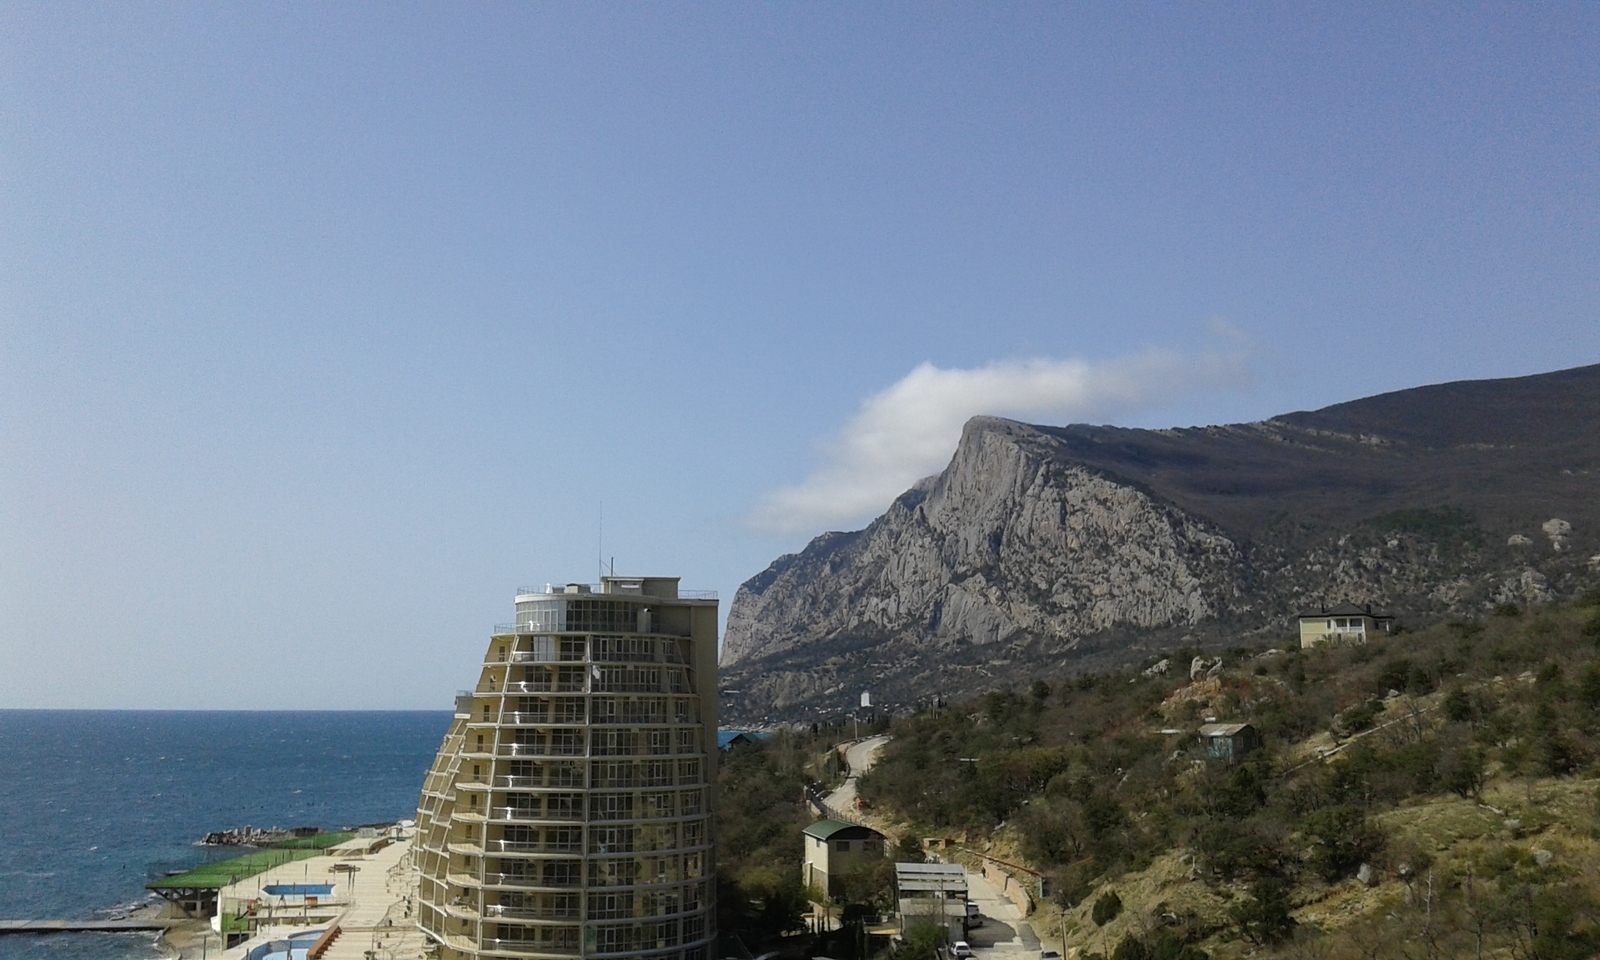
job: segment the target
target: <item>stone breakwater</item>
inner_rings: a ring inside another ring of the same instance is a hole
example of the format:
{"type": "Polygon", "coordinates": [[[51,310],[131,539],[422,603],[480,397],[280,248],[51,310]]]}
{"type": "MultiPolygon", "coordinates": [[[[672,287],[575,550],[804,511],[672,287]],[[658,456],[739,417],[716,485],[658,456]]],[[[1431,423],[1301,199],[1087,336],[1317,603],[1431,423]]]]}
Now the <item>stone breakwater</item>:
{"type": "Polygon", "coordinates": [[[302,827],[283,829],[275,827],[260,829],[248,825],[244,827],[207,833],[196,845],[205,846],[234,846],[257,847],[314,836],[322,832],[318,827],[302,827]]]}

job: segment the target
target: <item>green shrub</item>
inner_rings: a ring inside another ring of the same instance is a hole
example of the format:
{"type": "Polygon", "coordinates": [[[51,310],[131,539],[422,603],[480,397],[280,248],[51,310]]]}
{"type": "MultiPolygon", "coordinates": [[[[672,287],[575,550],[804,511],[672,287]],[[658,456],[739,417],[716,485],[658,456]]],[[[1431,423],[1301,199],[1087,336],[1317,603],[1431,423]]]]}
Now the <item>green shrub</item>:
{"type": "Polygon", "coordinates": [[[1445,716],[1453,722],[1470,722],[1476,717],[1478,712],[1473,697],[1460,687],[1451,689],[1441,701],[1441,708],[1445,716]]]}
{"type": "Polygon", "coordinates": [[[1308,815],[1302,823],[1302,832],[1314,843],[1310,864],[1327,882],[1334,882],[1351,874],[1382,847],[1383,835],[1370,825],[1363,811],[1355,806],[1339,805],[1318,810],[1308,815]]]}
{"type": "Polygon", "coordinates": [[[1122,912],[1123,904],[1118,894],[1114,891],[1108,891],[1096,899],[1092,908],[1092,920],[1098,926],[1103,926],[1116,918],[1122,912]]]}
{"type": "Polygon", "coordinates": [[[1337,726],[1341,732],[1348,735],[1371,728],[1374,724],[1375,720],[1382,708],[1380,704],[1372,702],[1367,702],[1345,710],[1337,717],[1337,726]]]}
{"type": "Polygon", "coordinates": [[[1287,888],[1279,880],[1263,879],[1252,885],[1250,897],[1232,906],[1228,914],[1244,937],[1258,946],[1277,944],[1287,939],[1292,935],[1296,922],[1291,913],[1291,904],[1287,888]]]}
{"type": "Polygon", "coordinates": [[[1193,838],[1195,851],[1207,868],[1228,881],[1243,876],[1281,875],[1289,861],[1277,837],[1269,835],[1263,825],[1253,823],[1209,822],[1202,825],[1193,838]]]}
{"type": "Polygon", "coordinates": [[[1481,792],[1485,782],[1486,763],[1482,750],[1473,746],[1462,746],[1444,752],[1440,759],[1439,770],[1440,786],[1453,792],[1466,799],[1476,799],[1481,792]]]}

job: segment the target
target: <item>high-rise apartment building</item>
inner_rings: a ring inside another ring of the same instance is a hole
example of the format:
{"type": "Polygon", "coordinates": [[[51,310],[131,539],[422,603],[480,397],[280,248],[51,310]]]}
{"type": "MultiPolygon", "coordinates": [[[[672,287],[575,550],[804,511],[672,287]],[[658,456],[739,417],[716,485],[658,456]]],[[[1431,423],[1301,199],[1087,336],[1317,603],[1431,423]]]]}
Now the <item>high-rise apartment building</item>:
{"type": "Polygon", "coordinates": [[[704,960],[712,956],[715,916],[711,806],[717,723],[717,602],[714,595],[680,593],[677,578],[605,578],[598,589],[576,584],[518,591],[515,622],[495,628],[475,690],[457,695],[456,715],[422,790],[416,839],[416,865],[420,873],[419,922],[444,960],[487,957],[638,957],[704,960]]]}

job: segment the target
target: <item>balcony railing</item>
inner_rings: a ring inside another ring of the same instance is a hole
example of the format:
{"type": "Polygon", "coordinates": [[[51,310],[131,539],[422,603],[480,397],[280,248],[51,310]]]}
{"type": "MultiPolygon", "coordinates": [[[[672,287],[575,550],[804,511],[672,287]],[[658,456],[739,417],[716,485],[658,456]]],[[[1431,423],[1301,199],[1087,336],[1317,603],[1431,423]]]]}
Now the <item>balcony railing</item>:
{"type": "Polygon", "coordinates": [[[481,942],[485,948],[504,953],[521,954],[532,956],[541,956],[552,954],[577,956],[579,952],[578,944],[557,944],[542,942],[516,940],[486,939],[481,942]]]}
{"type": "Polygon", "coordinates": [[[505,885],[529,888],[547,888],[566,889],[579,887],[582,883],[580,876],[545,876],[530,874],[506,873],[486,873],[484,879],[485,884],[505,885]]]}
{"type": "MultiPolygon", "coordinates": [[[[557,597],[561,598],[576,597],[586,599],[607,599],[621,597],[665,600],[669,602],[671,598],[660,598],[638,593],[605,593],[603,584],[582,584],[591,591],[587,594],[569,594],[564,592],[565,584],[549,584],[545,585],[517,587],[516,596],[557,597]],[[555,592],[547,594],[547,587],[555,587],[555,592]]],[[[690,590],[678,589],[677,599],[702,600],[711,600],[718,599],[718,592],[714,590],[690,590]]]]}
{"type": "Polygon", "coordinates": [[[585,751],[584,744],[512,744],[499,744],[498,755],[509,757],[536,757],[547,756],[570,757],[583,756],[585,751]]]}
{"type": "Polygon", "coordinates": [[[574,921],[581,920],[581,913],[574,907],[562,908],[497,905],[486,906],[485,916],[515,919],[538,920],[574,921]]]}
{"type": "Polygon", "coordinates": [[[554,811],[531,808],[509,807],[494,808],[494,819],[499,820],[526,821],[570,821],[583,819],[583,814],[581,810],[568,811],[554,811]]]}
{"type": "MultiPolygon", "coordinates": [[[[565,712],[559,712],[553,715],[545,712],[526,712],[508,711],[500,714],[499,724],[548,726],[549,725],[584,725],[587,721],[584,715],[565,712]]],[[[582,707],[582,702],[578,700],[578,705],[582,707]]],[[[491,717],[490,723],[495,722],[491,717]]]]}
{"type": "Polygon", "coordinates": [[[564,843],[548,843],[501,840],[489,842],[491,849],[506,853],[546,853],[577,854],[582,852],[582,842],[564,843]]]}
{"type": "Polygon", "coordinates": [[[504,693],[549,693],[555,691],[555,683],[551,681],[540,682],[536,681],[516,681],[507,683],[504,688],[504,693]]]}

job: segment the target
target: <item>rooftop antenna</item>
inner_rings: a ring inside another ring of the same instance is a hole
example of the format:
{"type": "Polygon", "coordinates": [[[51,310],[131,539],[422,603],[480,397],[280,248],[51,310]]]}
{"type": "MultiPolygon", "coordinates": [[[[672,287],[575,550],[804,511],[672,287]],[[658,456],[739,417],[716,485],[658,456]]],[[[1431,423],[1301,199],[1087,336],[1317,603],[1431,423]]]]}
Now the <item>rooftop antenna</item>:
{"type": "Polygon", "coordinates": [[[603,579],[605,575],[605,571],[603,547],[603,499],[599,503],[599,513],[597,539],[597,568],[599,578],[603,579]]]}

